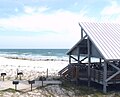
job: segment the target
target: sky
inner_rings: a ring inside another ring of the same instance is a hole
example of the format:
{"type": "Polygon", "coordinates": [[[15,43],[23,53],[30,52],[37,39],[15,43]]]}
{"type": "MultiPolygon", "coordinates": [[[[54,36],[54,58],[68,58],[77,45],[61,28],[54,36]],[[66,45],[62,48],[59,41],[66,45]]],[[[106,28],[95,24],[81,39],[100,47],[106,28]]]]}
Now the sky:
{"type": "Polygon", "coordinates": [[[11,49],[9,48],[14,49],[12,48],[19,49],[43,49],[47,48],[49,49],[53,48],[56,49],[60,48],[65,48],[69,49],[80,40],[80,28],[79,23],[82,22],[115,22],[119,23],[120,21],[120,0],[0,0],[0,49],[11,49]]]}

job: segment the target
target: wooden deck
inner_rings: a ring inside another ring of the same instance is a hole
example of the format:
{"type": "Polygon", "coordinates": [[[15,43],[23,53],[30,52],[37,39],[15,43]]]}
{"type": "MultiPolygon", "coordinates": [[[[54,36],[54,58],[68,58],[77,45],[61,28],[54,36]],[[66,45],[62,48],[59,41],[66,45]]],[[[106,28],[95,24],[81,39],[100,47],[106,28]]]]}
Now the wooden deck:
{"type": "MultiPolygon", "coordinates": [[[[60,71],[59,74],[63,76],[61,77],[67,78],[67,76],[69,80],[74,80],[72,79],[77,80],[88,80],[88,71],[87,73],[88,69],[88,63],[83,63],[79,64],[77,63],[74,63],[70,64],[60,71]]],[[[103,84],[103,69],[101,64],[96,62],[97,63],[91,63],[90,73],[91,79],[90,77],[91,81],[104,85],[103,84]]],[[[107,82],[109,83],[107,84],[115,84],[120,83],[120,74],[119,74],[113,78],[107,82]]],[[[114,74],[115,72],[114,70],[108,69],[111,67],[108,67],[107,75],[107,79],[108,78],[114,74]]]]}

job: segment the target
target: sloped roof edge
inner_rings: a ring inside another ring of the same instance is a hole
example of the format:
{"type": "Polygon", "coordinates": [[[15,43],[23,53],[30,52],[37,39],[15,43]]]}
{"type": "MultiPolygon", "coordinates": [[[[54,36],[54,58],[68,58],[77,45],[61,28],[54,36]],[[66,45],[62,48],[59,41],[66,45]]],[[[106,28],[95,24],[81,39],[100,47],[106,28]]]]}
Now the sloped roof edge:
{"type": "Polygon", "coordinates": [[[89,37],[92,42],[103,56],[105,60],[120,60],[120,41],[119,43],[120,39],[120,24],[112,23],[93,23],[85,22],[81,22],[80,24],[84,29],[84,30],[89,37]]]}
{"type": "MultiPolygon", "coordinates": [[[[77,47],[83,40],[84,39],[80,39],[70,50],[68,50],[66,54],[69,55],[71,51],[77,47]]],[[[83,36],[86,37],[87,37],[87,35],[83,36]]]]}
{"type": "MultiPolygon", "coordinates": [[[[120,60],[120,54],[117,52],[120,52],[120,48],[119,49],[120,45],[119,43],[116,43],[116,42],[120,41],[119,36],[120,38],[120,26],[119,24],[117,25],[105,23],[86,23],[80,22],[79,24],[82,29],[83,29],[86,34],[90,39],[91,41],[95,46],[101,55],[103,56],[104,60],[110,61],[110,60],[114,61],[115,60],[120,60]],[[114,42],[113,41],[111,45],[110,43],[111,43],[110,39],[114,41],[114,42]],[[115,33],[116,37],[113,37],[112,34],[114,35],[115,33]],[[113,38],[117,38],[119,40],[117,40],[113,38]],[[109,52],[111,51],[116,51],[114,52],[109,52]],[[118,33],[119,37],[117,35],[118,33]],[[99,36],[102,35],[102,37],[99,36]],[[113,43],[115,42],[115,44],[113,43]],[[117,51],[118,49],[119,51],[117,51]],[[111,57],[110,55],[111,53],[111,57]]],[[[80,39],[69,51],[68,49],[67,55],[69,55],[72,50],[73,50],[80,44],[83,39],[80,39]]]]}

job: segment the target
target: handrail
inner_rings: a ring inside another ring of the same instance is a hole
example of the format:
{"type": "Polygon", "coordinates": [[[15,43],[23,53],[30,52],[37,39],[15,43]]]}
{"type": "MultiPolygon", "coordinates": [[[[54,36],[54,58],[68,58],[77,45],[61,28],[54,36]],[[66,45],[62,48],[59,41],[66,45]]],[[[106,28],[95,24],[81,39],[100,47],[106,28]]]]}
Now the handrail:
{"type": "Polygon", "coordinates": [[[60,75],[66,70],[67,70],[69,65],[67,65],[67,66],[63,68],[63,69],[58,72],[59,76],[60,75]]]}

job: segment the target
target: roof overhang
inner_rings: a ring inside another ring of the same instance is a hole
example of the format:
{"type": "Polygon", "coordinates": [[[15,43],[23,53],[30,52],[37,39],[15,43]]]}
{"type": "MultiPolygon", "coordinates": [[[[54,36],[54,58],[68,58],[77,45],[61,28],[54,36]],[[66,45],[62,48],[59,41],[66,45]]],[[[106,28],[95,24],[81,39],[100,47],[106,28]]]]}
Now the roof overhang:
{"type": "MultiPolygon", "coordinates": [[[[104,60],[109,61],[120,61],[120,42],[118,44],[118,41],[120,41],[120,26],[118,23],[118,25],[113,24],[97,23],[81,23],[79,24],[80,26],[84,31],[86,33],[85,37],[89,37],[89,38],[96,49],[100,55],[101,55],[104,60]],[[114,34],[111,34],[112,33],[114,34]]],[[[71,55],[73,51],[81,45],[85,38],[84,37],[78,41],[67,53],[67,55],[71,55]]]]}

